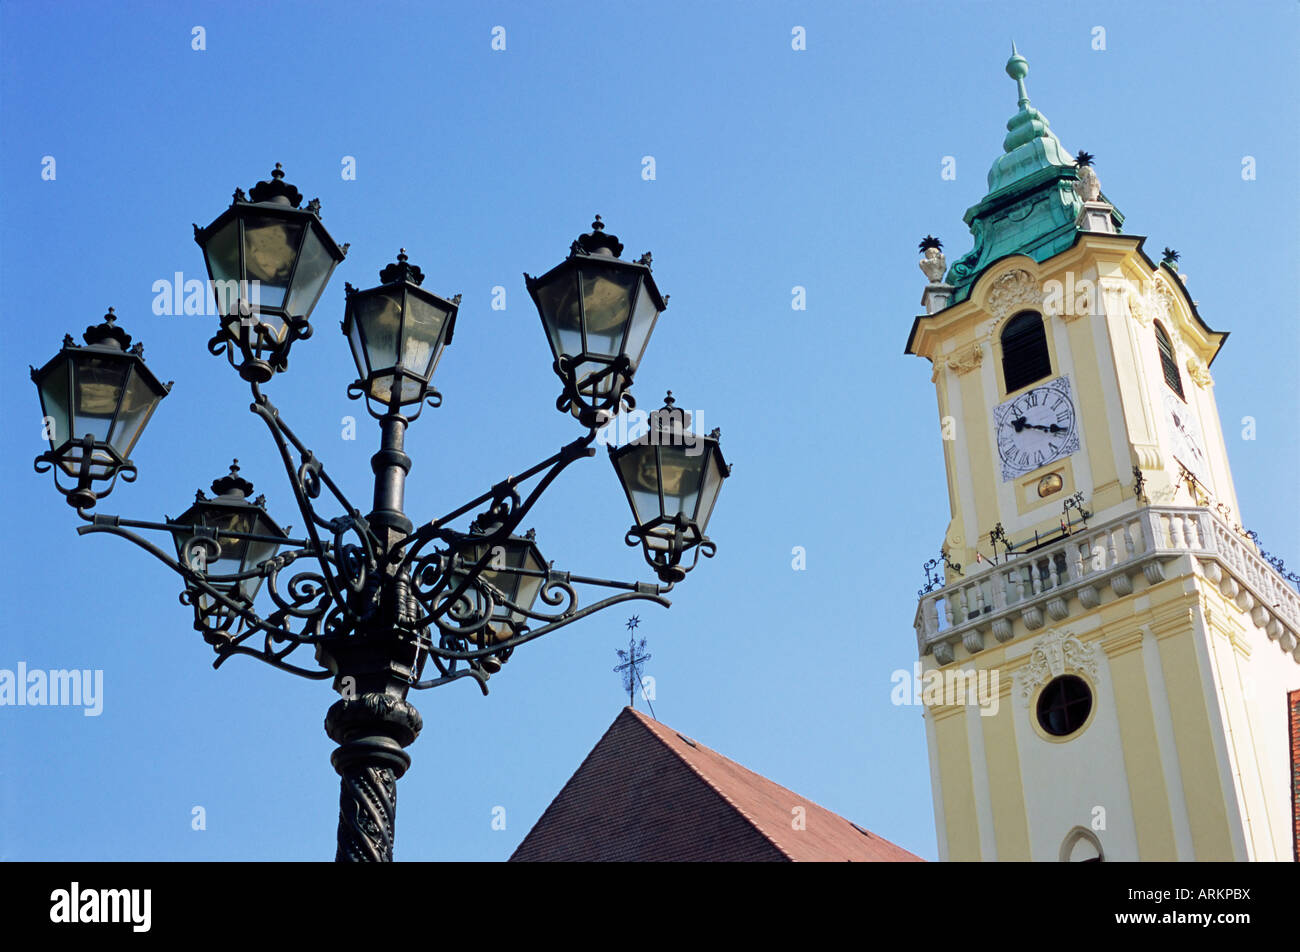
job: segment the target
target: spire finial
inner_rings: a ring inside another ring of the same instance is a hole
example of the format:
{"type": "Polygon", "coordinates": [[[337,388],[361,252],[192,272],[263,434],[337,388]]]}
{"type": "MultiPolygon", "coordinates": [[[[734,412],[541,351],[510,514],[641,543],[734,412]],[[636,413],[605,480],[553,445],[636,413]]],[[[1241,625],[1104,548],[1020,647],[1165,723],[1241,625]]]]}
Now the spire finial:
{"type": "Polygon", "coordinates": [[[1005,69],[1008,75],[1017,82],[1018,94],[1018,104],[1022,110],[1030,104],[1024,80],[1029,71],[1027,60],[1020,55],[1013,39],[1012,46],[1012,55],[1007,62],[1005,69]]]}

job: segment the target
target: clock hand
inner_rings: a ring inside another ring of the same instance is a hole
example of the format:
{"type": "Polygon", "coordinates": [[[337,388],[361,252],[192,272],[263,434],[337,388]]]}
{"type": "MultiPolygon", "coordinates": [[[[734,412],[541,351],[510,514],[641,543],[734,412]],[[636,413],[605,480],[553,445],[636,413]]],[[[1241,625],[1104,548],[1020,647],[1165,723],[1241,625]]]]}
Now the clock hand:
{"type": "Polygon", "coordinates": [[[1049,426],[1030,424],[1025,421],[1025,418],[1022,417],[1013,422],[1018,432],[1024,429],[1033,429],[1048,433],[1062,433],[1067,432],[1066,429],[1054,423],[1049,426]]]}

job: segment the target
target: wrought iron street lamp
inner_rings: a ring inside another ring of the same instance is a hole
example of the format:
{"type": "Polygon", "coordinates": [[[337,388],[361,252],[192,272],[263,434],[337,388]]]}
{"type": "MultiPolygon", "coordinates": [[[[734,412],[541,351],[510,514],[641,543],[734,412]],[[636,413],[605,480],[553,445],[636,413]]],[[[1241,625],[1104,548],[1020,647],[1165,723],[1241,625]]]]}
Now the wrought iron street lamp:
{"type": "MultiPolygon", "coordinates": [[[[221,325],[208,350],[226,357],[252,388],[252,411],[265,423],[280,455],[304,528],[303,538],[290,538],[235,466],[175,520],[143,521],[92,512],[119,474],[130,481],[136,470],[127,457],[168,386],[159,383],[110,314],[80,348],[67,338],[62,352],[33,376],[40,393],[52,447],[35,460],[39,473],[54,469],[56,485],[86,522],[78,531],[127,538],[182,577],[182,601],[193,606],[195,627],[216,652],[215,667],[240,654],[309,679],[330,680],[341,697],[325,716],[326,731],[338,745],[331,759],[341,778],[338,860],[392,860],[397,781],[411,763],[406,751],[423,723],[407,693],[471,678],[486,695],[488,680],[517,647],[603,609],[635,598],[669,606],[666,595],[685,574],[684,553],[714,554],[705,529],[726,470],[715,433],[683,447],[635,442],[612,456],[638,520],[627,541],[642,545],[661,582],[623,582],[569,573],[544,560],[532,534],[517,531],[544,491],[574,461],[595,455],[596,428],[633,399],[627,390],[664,304],[651,275],[649,254],[634,263],[620,260],[622,245],[599,221],[575,243],[568,260],[527,285],[538,306],[565,390],[556,406],[580,419],[587,431],[554,454],[445,514],[416,524],[404,513],[404,487],[413,462],[403,448],[405,428],[428,406],[440,405],[430,381],[454,328],[461,298],[444,299],[422,288],[423,273],[402,253],[380,273],[381,285],[361,292],[348,286],[343,325],[360,377],[348,390],[380,423],[372,508],[363,516],[260,388],[286,366],[290,345],[311,335],[310,314],[344,252],[322,228],[318,200],[300,210],[301,195],[277,170],[205,229],[196,229],[218,305],[221,325]],[[607,588],[614,592],[579,608],[578,588],[607,588]],[[172,546],[156,545],[134,529],[164,533],[172,546]],[[59,471],[78,480],[70,489],[59,483],[59,471]],[[472,517],[467,531],[454,525],[472,517]]],[[[654,418],[654,437],[685,439],[690,418],[670,404],[654,418]]]]}

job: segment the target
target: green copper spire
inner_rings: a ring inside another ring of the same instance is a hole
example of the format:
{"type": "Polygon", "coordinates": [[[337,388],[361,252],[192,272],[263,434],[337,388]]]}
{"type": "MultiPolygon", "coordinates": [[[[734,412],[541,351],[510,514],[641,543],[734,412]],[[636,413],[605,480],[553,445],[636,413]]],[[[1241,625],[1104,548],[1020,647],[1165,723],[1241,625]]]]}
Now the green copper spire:
{"type": "Polygon", "coordinates": [[[1008,133],[1003,142],[1004,155],[995,162],[989,173],[988,182],[990,193],[1009,186],[1017,180],[1049,166],[1072,167],[1074,162],[1050,130],[1047,118],[1031,106],[1025,83],[1029,68],[1027,60],[1019,54],[1013,41],[1011,58],[1006,62],[1006,73],[1017,83],[1018,99],[1018,111],[1006,124],[1008,133]]]}
{"type": "MultiPolygon", "coordinates": [[[[988,192],[982,200],[967,211],[964,217],[976,244],[972,251],[954,263],[947,276],[947,282],[955,287],[953,304],[968,298],[971,286],[988,265],[1011,254],[1025,254],[1042,261],[1072,246],[1076,235],[1076,222],[1084,204],[1074,188],[1078,175],[1075,161],[1051,131],[1046,116],[1031,106],[1025,82],[1030,66],[1012,42],[1012,54],[1005,67],[1007,75],[1017,83],[1017,111],[1006,124],[1003,152],[994,162],[988,173],[988,192]]],[[[1122,223],[1122,216],[1116,213],[1115,220],[1122,223]]]]}

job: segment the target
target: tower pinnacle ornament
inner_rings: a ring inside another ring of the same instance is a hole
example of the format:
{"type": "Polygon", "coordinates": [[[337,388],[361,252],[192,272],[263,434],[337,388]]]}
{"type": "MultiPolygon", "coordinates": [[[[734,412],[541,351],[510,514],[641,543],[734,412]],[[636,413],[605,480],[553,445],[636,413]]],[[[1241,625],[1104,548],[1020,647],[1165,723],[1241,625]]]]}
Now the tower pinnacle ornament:
{"type": "Polygon", "coordinates": [[[928,234],[920,243],[919,248],[923,255],[922,259],[919,263],[919,267],[929,280],[931,284],[941,284],[947,267],[946,258],[942,251],[942,241],[928,234]]]}
{"type": "Polygon", "coordinates": [[[1099,200],[1101,192],[1098,178],[1092,167],[1094,156],[1086,151],[1080,150],[1077,154],[1075,159],[1078,172],[1078,180],[1076,186],[1076,190],[1085,202],[1093,202],[1099,200]]]}

